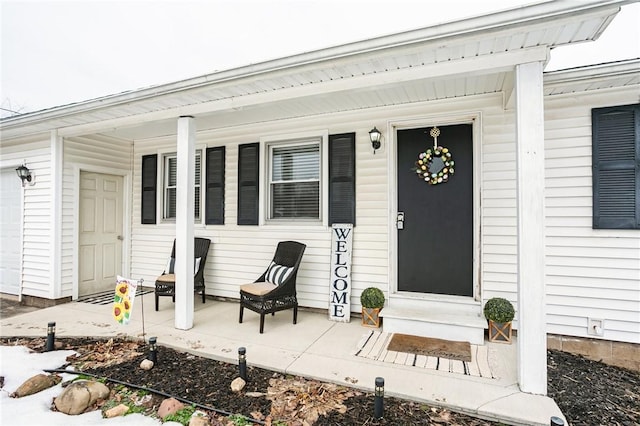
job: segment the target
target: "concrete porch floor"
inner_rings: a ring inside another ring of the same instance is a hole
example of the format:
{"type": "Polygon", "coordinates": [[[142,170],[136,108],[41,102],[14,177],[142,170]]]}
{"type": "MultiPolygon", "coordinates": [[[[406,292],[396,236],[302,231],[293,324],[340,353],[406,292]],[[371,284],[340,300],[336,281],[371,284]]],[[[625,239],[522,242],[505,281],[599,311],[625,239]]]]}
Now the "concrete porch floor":
{"type": "Polygon", "coordinates": [[[153,293],[136,298],[131,323],[124,327],[112,319],[111,306],[74,302],[26,312],[0,320],[0,333],[1,337],[20,336],[45,336],[47,322],[56,321],[56,336],[72,337],[81,336],[109,337],[122,336],[142,337],[142,305],[144,304],[144,324],[146,336],[157,336],[159,344],[218,360],[237,363],[237,349],[242,346],[247,347],[247,364],[372,391],[375,377],[385,377],[385,395],[414,400],[445,407],[479,417],[509,424],[548,425],[551,415],[564,418],[552,398],[519,392],[516,377],[516,345],[488,343],[489,359],[493,372],[498,378],[481,378],[371,360],[355,356],[356,345],[369,329],[360,325],[360,318],[352,318],[351,323],[337,323],[329,320],[327,314],[300,310],[297,325],[292,325],[292,311],[284,311],[265,318],[265,334],[259,334],[259,315],[245,309],[244,323],[238,324],[239,303],[208,299],[204,305],[196,296],[194,306],[194,327],[187,331],[174,329],[174,309],[170,297],[160,298],[160,311],[154,312],[153,293]]]}

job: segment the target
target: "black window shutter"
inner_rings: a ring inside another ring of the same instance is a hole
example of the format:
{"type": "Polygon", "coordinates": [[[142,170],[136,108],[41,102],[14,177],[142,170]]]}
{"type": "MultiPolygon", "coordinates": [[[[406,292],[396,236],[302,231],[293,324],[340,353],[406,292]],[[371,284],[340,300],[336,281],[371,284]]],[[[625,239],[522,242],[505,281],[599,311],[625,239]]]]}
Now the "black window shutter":
{"type": "Polygon", "coordinates": [[[142,190],[141,209],[141,224],[156,224],[156,205],[157,183],[157,154],[142,156],[142,179],[141,186],[142,190]]]}
{"type": "Polygon", "coordinates": [[[593,109],[592,114],[593,196],[593,229],[640,229],[640,104],[593,109]]]}
{"type": "Polygon", "coordinates": [[[356,184],[355,179],[355,133],[346,133],[348,134],[329,135],[329,224],[340,223],[350,223],[355,226],[355,216],[356,212],[355,199],[356,184]]]}
{"type": "Polygon", "coordinates": [[[253,143],[239,145],[238,184],[238,188],[237,225],[258,225],[259,181],[259,143],[253,143]]]}
{"type": "Polygon", "coordinates": [[[207,148],[206,153],[206,201],[205,224],[224,224],[224,202],[225,180],[225,146],[219,147],[207,148]]]}

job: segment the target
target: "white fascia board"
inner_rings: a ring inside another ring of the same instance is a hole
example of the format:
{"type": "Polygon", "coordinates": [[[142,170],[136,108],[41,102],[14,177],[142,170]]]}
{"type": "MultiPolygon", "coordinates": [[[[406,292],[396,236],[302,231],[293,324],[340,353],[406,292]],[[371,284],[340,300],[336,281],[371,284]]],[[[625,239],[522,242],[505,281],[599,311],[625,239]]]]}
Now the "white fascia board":
{"type": "Polygon", "coordinates": [[[512,71],[514,66],[522,63],[548,61],[549,50],[545,45],[540,47],[530,48],[444,62],[380,73],[357,76],[352,78],[328,81],[320,84],[290,87],[275,92],[259,93],[243,96],[218,100],[136,115],[58,129],[59,133],[65,137],[95,132],[117,127],[124,127],[152,121],[168,119],[179,116],[211,113],[273,102],[334,93],[342,91],[353,90],[425,79],[433,79],[458,75],[478,75],[494,72],[512,71]]]}
{"type": "Polygon", "coordinates": [[[571,0],[555,0],[507,10],[491,14],[473,17],[420,29],[375,38],[263,62],[166,84],[104,97],[9,118],[1,121],[3,127],[7,127],[37,122],[71,114],[120,105],[193,88],[232,81],[282,70],[296,68],[312,64],[404,46],[438,40],[462,37],[503,28],[508,29],[534,23],[553,21],[571,16],[596,13],[604,16],[609,15],[607,22],[599,29],[601,33],[621,6],[638,0],[582,0],[578,2],[571,0]]]}
{"type": "Polygon", "coordinates": [[[545,87],[557,86],[568,83],[574,83],[579,81],[592,80],[600,78],[616,77],[626,75],[640,74],[640,58],[636,58],[627,60],[610,63],[600,64],[574,68],[553,71],[544,73],[544,79],[545,87]]]}

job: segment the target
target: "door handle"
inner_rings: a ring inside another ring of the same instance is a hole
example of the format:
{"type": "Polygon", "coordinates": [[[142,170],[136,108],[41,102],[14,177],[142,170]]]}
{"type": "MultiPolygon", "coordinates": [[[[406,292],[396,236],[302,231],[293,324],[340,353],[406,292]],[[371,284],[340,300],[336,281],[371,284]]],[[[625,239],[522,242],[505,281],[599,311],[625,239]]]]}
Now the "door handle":
{"type": "Polygon", "coordinates": [[[118,240],[123,241],[123,237],[120,235],[118,235],[117,238],[118,240]]]}
{"type": "Polygon", "coordinates": [[[404,221],[405,219],[404,212],[399,212],[397,213],[397,217],[396,226],[398,230],[400,230],[404,229],[404,221]]]}

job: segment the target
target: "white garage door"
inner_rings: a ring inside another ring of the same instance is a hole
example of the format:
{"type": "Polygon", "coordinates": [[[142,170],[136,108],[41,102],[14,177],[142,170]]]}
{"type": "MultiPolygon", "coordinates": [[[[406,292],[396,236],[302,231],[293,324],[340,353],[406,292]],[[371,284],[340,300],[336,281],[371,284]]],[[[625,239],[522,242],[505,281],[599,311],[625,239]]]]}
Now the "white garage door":
{"type": "Polygon", "coordinates": [[[22,207],[20,202],[21,196],[21,187],[20,180],[16,174],[15,169],[10,168],[0,170],[0,292],[15,295],[19,295],[20,277],[20,260],[21,256],[20,243],[20,238],[22,207]]]}

